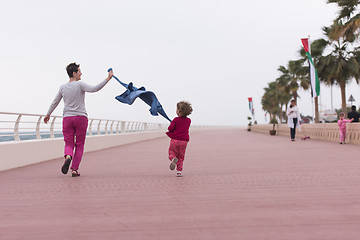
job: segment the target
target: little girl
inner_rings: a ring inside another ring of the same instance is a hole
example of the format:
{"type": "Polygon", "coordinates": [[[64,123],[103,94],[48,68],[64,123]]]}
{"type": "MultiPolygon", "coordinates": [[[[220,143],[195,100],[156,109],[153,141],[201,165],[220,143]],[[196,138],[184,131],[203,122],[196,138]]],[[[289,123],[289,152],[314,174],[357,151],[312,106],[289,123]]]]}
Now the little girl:
{"type": "Polygon", "coordinates": [[[342,111],[339,115],[340,120],[338,122],[340,133],[340,144],[345,144],[346,128],[346,123],[348,122],[352,122],[354,119],[353,118],[349,120],[350,119],[344,119],[345,115],[342,111]]]}
{"type": "Polygon", "coordinates": [[[169,131],[166,134],[171,138],[169,150],[169,160],[171,161],[170,166],[170,170],[174,170],[176,165],[177,169],[177,177],[182,177],[183,163],[186,149],[189,139],[189,128],[191,123],[191,119],[186,116],[191,114],[193,110],[191,104],[185,101],[177,102],[177,108],[176,112],[179,117],[175,117],[168,128],[169,131]]]}

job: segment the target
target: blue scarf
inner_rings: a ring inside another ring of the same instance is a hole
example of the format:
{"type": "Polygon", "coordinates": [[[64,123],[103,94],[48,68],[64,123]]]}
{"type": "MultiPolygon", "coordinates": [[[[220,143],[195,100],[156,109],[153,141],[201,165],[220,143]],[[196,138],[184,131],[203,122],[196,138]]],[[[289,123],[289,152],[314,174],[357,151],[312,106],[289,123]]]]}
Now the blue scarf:
{"type": "MultiPolygon", "coordinates": [[[[132,82],[131,81],[128,85],[120,81],[117,77],[113,75],[114,78],[123,86],[127,89],[125,92],[120,95],[115,97],[118,101],[131,105],[138,97],[151,107],[149,110],[151,114],[151,115],[156,116],[159,114],[171,122],[171,121],[165,112],[162,106],[154,93],[150,91],[146,91],[145,87],[142,87],[138,88],[134,87],[132,82]]],[[[111,68],[107,71],[111,71],[112,69],[111,68]]]]}

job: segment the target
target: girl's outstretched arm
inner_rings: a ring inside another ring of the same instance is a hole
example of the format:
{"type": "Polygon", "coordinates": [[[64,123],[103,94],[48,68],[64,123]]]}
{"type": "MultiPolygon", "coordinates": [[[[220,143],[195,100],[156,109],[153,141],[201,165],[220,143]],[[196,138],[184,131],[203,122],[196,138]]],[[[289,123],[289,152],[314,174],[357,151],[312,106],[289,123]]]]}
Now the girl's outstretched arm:
{"type": "Polygon", "coordinates": [[[175,121],[174,120],[172,121],[171,122],[168,128],[168,131],[173,132],[175,129],[175,121]]]}

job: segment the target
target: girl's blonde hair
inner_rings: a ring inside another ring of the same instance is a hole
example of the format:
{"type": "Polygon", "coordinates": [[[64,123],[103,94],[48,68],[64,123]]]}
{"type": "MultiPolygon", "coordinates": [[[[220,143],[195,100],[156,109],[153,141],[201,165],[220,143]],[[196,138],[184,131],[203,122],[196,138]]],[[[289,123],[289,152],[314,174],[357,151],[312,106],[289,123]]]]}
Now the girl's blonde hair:
{"type": "Polygon", "coordinates": [[[179,114],[181,117],[185,117],[191,114],[193,110],[191,105],[192,104],[186,101],[181,101],[177,103],[177,108],[179,112],[179,114]]]}

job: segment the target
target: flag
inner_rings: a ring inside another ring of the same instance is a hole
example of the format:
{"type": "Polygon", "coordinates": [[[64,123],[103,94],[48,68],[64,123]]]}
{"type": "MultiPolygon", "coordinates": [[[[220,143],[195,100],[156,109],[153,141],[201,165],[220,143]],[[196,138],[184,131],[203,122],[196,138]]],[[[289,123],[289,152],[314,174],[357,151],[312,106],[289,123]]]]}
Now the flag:
{"type": "MultiPolygon", "coordinates": [[[[113,74],[113,78],[115,78],[122,86],[126,88],[126,91],[120,95],[115,97],[119,102],[125,103],[131,105],[138,97],[151,107],[149,111],[150,111],[151,115],[156,116],[159,114],[169,121],[171,122],[170,118],[169,118],[165,112],[165,111],[154,93],[150,91],[146,91],[145,87],[142,87],[138,88],[134,87],[132,81],[128,84],[122,82],[114,75],[113,74]]],[[[111,71],[112,69],[111,68],[107,71],[111,71]]]]}
{"type": "Polygon", "coordinates": [[[252,97],[250,97],[248,98],[249,104],[249,109],[252,115],[254,116],[254,111],[252,97]]]}
{"type": "Polygon", "coordinates": [[[306,55],[309,61],[310,67],[310,77],[312,92],[312,96],[315,97],[320,95],[320,84],[317,72],[314,66],[314,65],[310,52],[310,46],[308,37],[303,39],[301,39],[306,55]]]}

